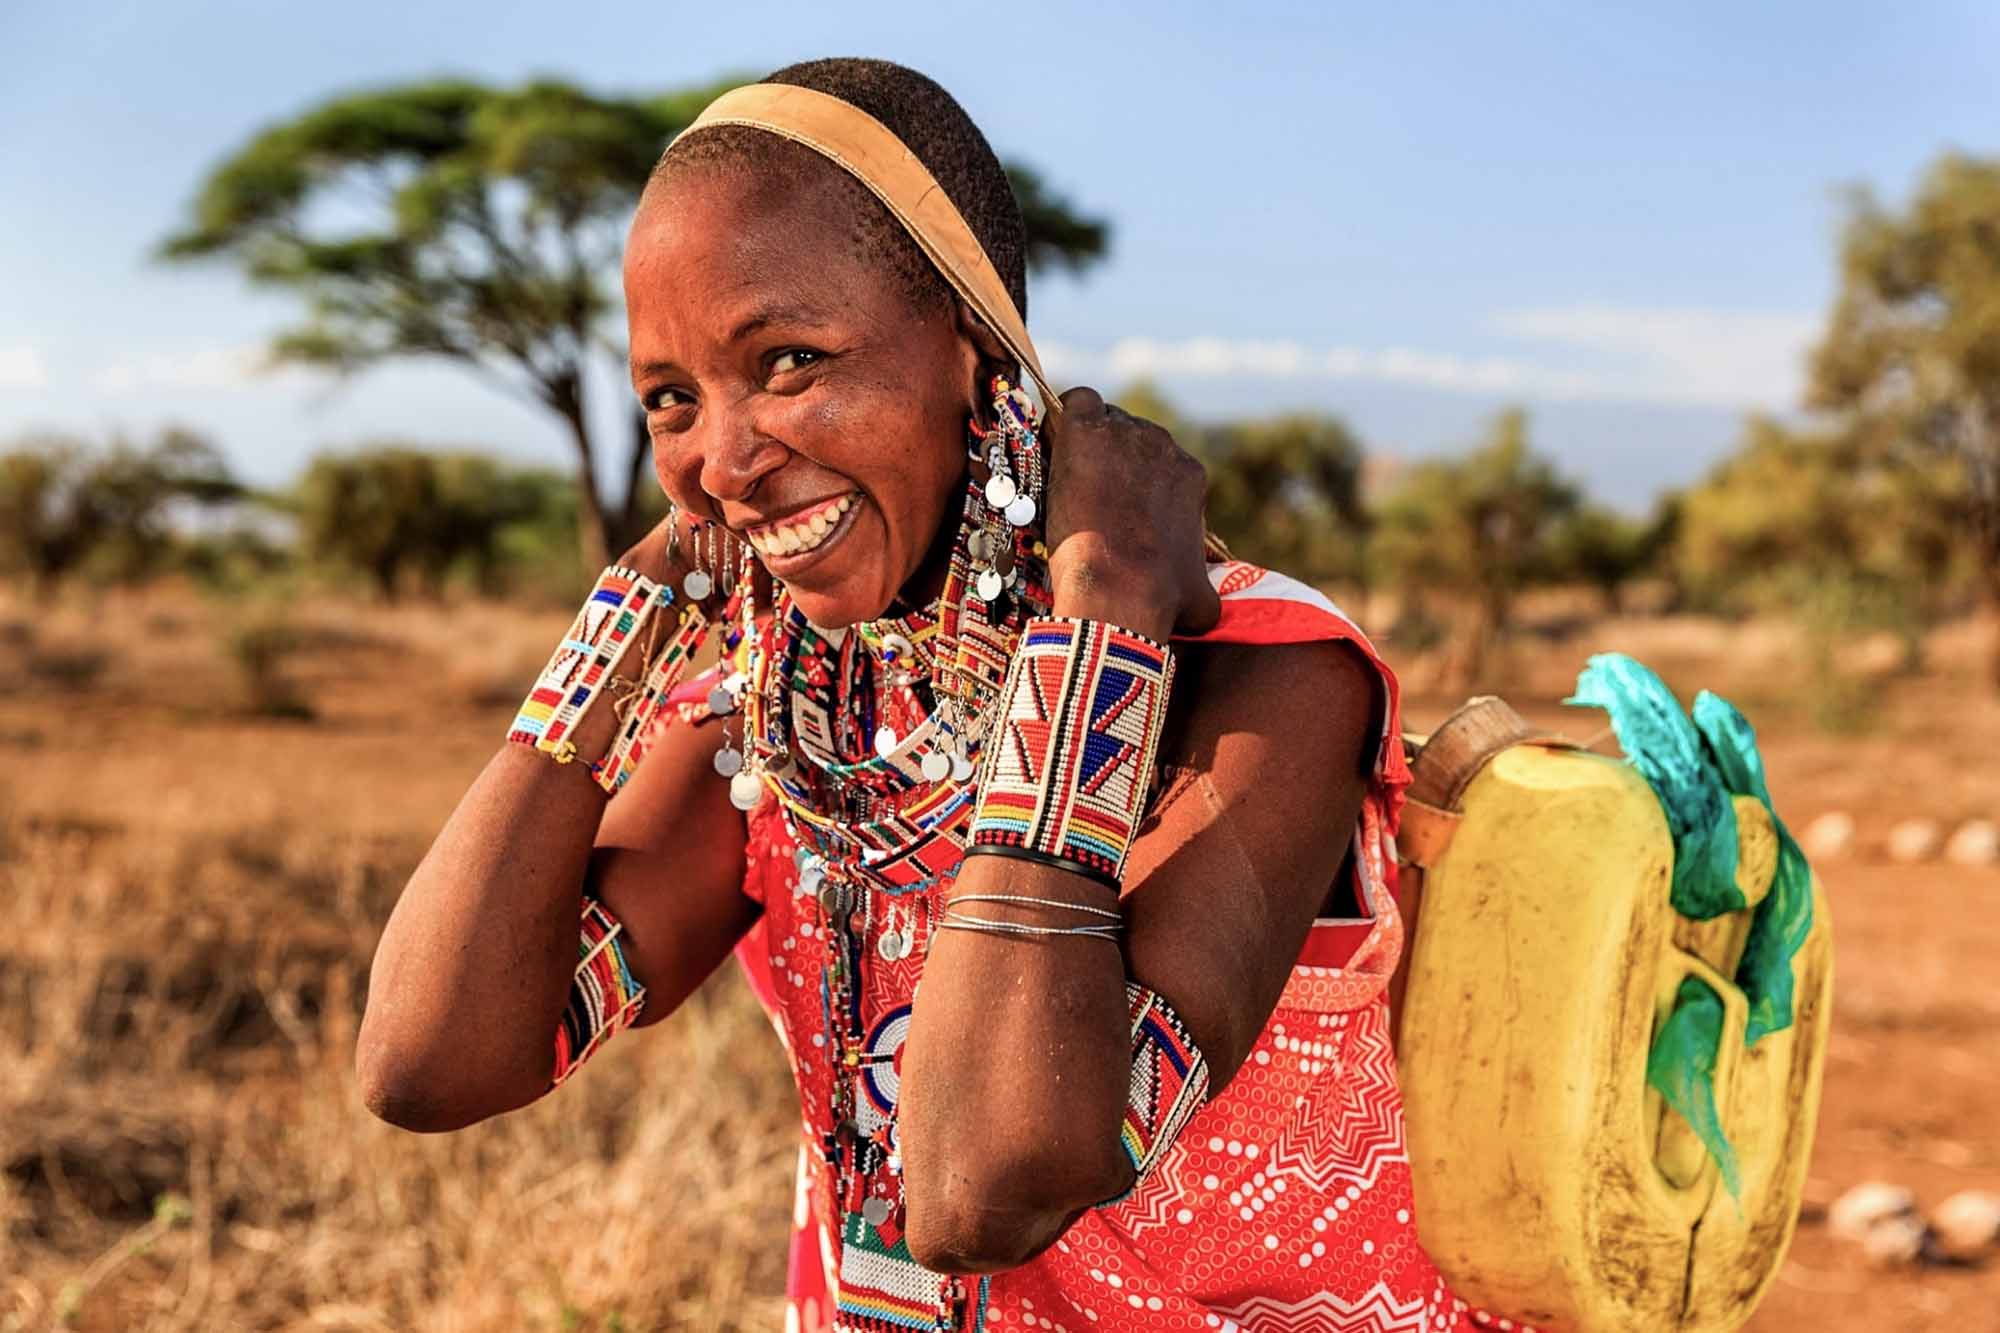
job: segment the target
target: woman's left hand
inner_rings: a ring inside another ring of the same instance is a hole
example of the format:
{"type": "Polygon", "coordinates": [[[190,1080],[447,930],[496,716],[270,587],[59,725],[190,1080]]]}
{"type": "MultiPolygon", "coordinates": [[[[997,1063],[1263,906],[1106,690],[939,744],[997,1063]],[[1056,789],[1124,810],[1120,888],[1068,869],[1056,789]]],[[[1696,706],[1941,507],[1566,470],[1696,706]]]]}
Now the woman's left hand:
{"type": "Polygon", "coordinates": [[[1080,386],[1061,395],[1062,411],[1049,414],[1044,423],[1046,537],[1055,614],[1107,621],[1163,641],[1176,629],[1197,634],[1213,627],[1220,614],[1220,601],[1207,576],[1204,548],[1205,468],[1161,427],[1104,402],[1094,390],[1080,386]]]}

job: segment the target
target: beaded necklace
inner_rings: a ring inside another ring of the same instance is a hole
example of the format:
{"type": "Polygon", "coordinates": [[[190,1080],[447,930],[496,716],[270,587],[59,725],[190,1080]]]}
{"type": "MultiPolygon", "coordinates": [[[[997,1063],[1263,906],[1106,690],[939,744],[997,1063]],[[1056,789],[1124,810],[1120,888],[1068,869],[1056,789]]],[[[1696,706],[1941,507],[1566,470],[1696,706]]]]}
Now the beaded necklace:
{"type": "MultiPolygon", "coordinates": [[[[997,428],[971,434],[972,463],[942,591],[932,607],[834,632],[814,628],[780,588],[763,632],[749,629],[754,610],[744,615],[745,667],[724,681],[730,704],[741,704],[742,757],[731,770],[732,798],[745,809],[769,790],[798,846],[795,892],[816,902],[824,945],[820,989],[823,1025],[833,1069],[829,1131],[820,1146],[834,1181],[843,1248],[866,1253],[873,1302],[922,1299],[937,1327],[951,1327],[964,1289],[920,1268],[898,1243],[903,1200],[890,1067],[908,1020],[907,1004],[867,1028],[861,1004],[866,970],[903,964],[921,936],[928,951],[932,889],[955,870],[966,846],[978,759],[1022,624],[1050,607],[1045,547],[1034,523],[1042,473],[1033,408],[1021,392],[996,381],[997,428]]],[[[877,1320],[842,1306],[842,1327],[873,1327],[877,1320]]],[[[913,1304],[881,1327],[905,1326],[919,1312],[913,1304]]]]}

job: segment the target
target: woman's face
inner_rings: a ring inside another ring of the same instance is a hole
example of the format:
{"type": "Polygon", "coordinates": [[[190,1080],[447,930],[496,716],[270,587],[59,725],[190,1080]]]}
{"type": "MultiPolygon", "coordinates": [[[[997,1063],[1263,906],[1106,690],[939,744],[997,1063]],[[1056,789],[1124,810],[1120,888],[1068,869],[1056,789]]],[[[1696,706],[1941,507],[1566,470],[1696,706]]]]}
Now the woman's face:
{"type": "Polygon", "coordinates": [[[688,512],[717,520],[750,542],[810,622],[830,628],[879,617],[926,560],[965,468],[965,428],[979,371],[978,351],[960,325],[956,301],[919,309],[880,258],[861,251],[851,196],[820,172],[780,182],[747,171],[694,165],[651,192],[631,227],[624,265],[633,384],[646,413],[657,475],[667,495],[688,512]]]}

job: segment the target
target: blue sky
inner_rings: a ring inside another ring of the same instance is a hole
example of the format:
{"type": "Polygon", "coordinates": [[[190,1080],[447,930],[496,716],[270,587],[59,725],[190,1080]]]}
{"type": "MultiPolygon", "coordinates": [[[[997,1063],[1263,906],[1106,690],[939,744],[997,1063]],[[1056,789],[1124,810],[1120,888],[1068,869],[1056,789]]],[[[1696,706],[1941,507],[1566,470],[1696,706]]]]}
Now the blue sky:
{"type": "MultiPolygon", "coordinates": [[[[1842,187],[1859,183],[1899,200],[1940,150],[2000,153],[2000,7],[1971,4],[1546,6],[784,4],[522,5],[353,1],[334,6],[12,0],[0,20],[0,438],[36,427],[143,433],[168,420],[207,429],[251,478],[282,481],[315,449],[386,437],[489,446],[519,458],[567,461],[560,424],[449,368],[390,368],[346,384],[246,371],[260,341],[296,312],[222,269],[160,268],[145,255],[179,221],[202,171],[257,129],[336,91],[447,72],[503,81],[549,72],[611,90],[666,88],[825,54],[875,54],[920,67],[957,93],[1003,154],[1035,162],[1057,188],[1115,223],[1113,259],[1081,280],[1050,276],[1033,288],[1031,325],[1057,379],[1112,387],[1145,373],[1196,417],[1307,406],[1342,413],[1374,450],[1410,456],[1464,446],[1501,404],[1529,405],[1537,441],[1602,497],[1636,508],[1660,485],[1689,481],[1731,444],[1744,411],[1794,405],[1801,358],[1831,296],[1842,187]]],[[[607,374],[596,407],[614,429],[624,388],[607,374]]]]}

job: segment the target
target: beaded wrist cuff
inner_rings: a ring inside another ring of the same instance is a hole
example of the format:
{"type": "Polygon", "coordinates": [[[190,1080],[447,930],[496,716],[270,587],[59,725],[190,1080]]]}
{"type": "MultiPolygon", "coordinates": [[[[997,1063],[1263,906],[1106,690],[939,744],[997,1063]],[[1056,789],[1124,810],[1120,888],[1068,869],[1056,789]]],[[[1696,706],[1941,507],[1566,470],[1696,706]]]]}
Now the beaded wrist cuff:
{"type": "Polygon", "coordinates": [[[657,605],[671,603],[672,592],[634,570],[611,565],[602,572],[571,627],[543,669],[508,733],[508,740],[531,745],[566,762],[574,757],[574,746],[567,741],[581,715],[596,701],[607,678],[622,658],[636,630],[657,605]]]}
{"type": "Polygon", "coordinates": [[[1137,982],[1127,980],[1126,991],[1131,1016],[1132,1063],[1127,1107],[1121,1131],[1121,1145],[1136,1171],[1135,1185],[1146,1177],[1206,1099],[1210,1085],[1207,1064],[1180,1019],[1162,997],[1137,982]]]}
{"type": "MultiPolygon", "coordinates": [[[[566,764],[577,757],[572,736],[581,718],[598,700],[641,629],[665,614],[676,598],[671,589],[631,569],[612,565],[603,570],[571,627],[543,669],[509,729],[508,741],[529,745],[566,764]]],[[[677,665],[681,669],[707,621],[691,606],[671,637],[669,649],[680,646],[677,665]]],[[[592,767],[605,789],[614,791],[622,764],[611,768],[609,754],[592,767]]],[[[628,753],[632,746],[621,730],[620,741],[628,753]]],[[[646,635],[647,652],[658,633],[646,635]]]]}
{"type": "Polygon", "coordinates": [[[606,791],[616,794],[636,770],[651,745],[654,732],[672,692],[680,682],[708,629],[708,620],[698,607],[689,605],[669,637],[664,650],[650,662],[630,710],[623,720],[611,751],[593,765],[592,774],[606,791]]]}
{"type": "Polygon", "coordinates": [[[1050,616],[1026,621],[1002,691],[1003,707],[987,746],[970,840],[973,850],[1026,853],[1116,883],[1141,818],[1174,670],[1171,650],[1149,638],[1103,622],[1050,616]]]}
{"type": "Polygon", "coordinates": [[[556,1054],[552,1086],[561,1085],[613,1034],[631,1025],[643,1010],[646,991],[629,970],[619,938],[624,927],[598,900],[587,897],[583,900],[578,960],[567,1005],[555,1033],[556,1054]]]}

